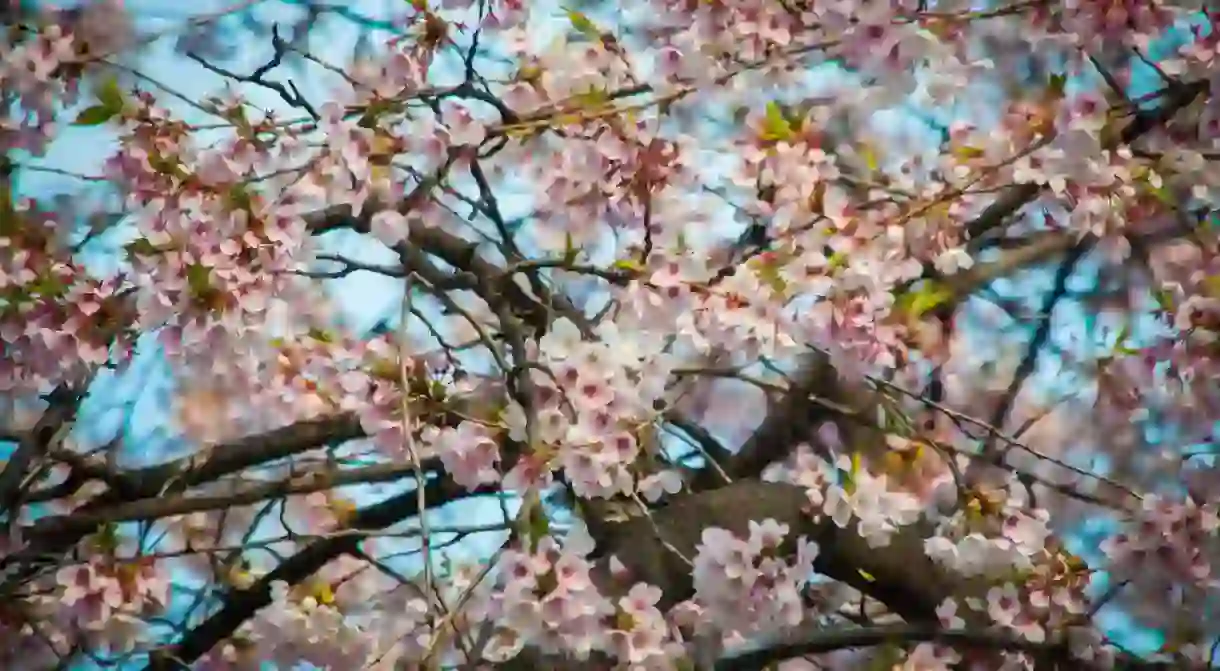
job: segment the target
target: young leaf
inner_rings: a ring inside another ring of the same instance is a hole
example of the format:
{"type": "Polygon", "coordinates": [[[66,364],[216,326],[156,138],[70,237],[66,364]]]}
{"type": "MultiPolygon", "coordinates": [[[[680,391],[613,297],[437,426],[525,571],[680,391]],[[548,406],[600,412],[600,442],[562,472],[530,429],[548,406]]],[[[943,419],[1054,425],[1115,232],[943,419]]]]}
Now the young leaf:
{"type": "Polygon", "coordinates": [[[1207,298],[1220,298],[1220,275],[1209,275],[1202,280],[1203,290],[1202,295],[1207,298]]]}
{"type": "Polygon", "coordinates": [[[575,262],[580,252],[580,248],[575,246],[570,232],[565,232],[565,239],[563,259],[563,263],[565,266],[569,266],[575,262]]]}
{"type": "Polygon", "coordinates": [[[864,160],[867,168],[871,173],[876,172],[879,167],[879,160],[876,152],[870,144],[861,142],[859,153],[864,160]]]}
{"type": "Polygon", "coordinates": [[[1047,89],[1048,93],[1054,98],[1058,98],[1062,97],[1065,91],[1067,79],[1066,75],[1062,73],[1057,73],[1050,76],[1047,89]]]}
{"type": "Polygon", "coordinates": [[[793,132],[788,120],[779,104],[773,101],[766,106],[763,130],[764,139],[779,141],[783,141],[792,137],[793,132]]]}
{"type": "Polygon", "coordinates": [[[122,92],[116,79],[112,77],[102,83],[97,92],[98,99],[101,105],[115,113],[121,111],[124,105],[124,100],[122,92]]]}
{"type": "Polygon", "coordinates": [[[196,263],[188,266],[185,272],[188,288],[193,295],[199,295],[204,293],[211,289],[210,272],[208,268],[201,264],[196,263]]]}
{"type": "Polygon", "coordinates": [[[899,297],[897,301],[899,310],[905,311],[910,318],[917,319],[950,301],[954,298],[954,292],[948,287],[940,283],[929,281],[924,281],[919,289],[906,293],[899,297]]]}
{"type": "Polygon", "coordinates": [[[592,39],[600,39],[602,32],[586,15],[576,10],[566,9],[565,11],[568,19],[571,25],[577,32],[586,37],[592,39]]]}
{"type": "Polygon", "coordinates": [[[1166,312],[1171,312],[1175,310],[1175,303],[1172,292],[1164,288],[1156,290],[1152,295],[1157,302],[1159,307],[1166,312]]]}
{"type": "Polygon", "coordinates": [[[96,105],[84,109],[76,118],[72,124],[76,126],[97,126],[105,123],[117,114],[118,110],[109,107],[105,105],[96,105]]]}

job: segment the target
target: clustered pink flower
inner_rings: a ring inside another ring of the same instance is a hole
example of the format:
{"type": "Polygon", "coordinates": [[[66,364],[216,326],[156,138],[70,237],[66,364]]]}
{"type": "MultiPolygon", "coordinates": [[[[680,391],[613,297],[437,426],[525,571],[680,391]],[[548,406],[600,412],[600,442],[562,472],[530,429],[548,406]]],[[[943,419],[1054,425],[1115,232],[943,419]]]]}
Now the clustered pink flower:
{"type": "Polygon", "coordinates": [[[1207,539],[1220,527],[1215,505],[1211,503],[1198,504],[1192,498],[1182,501],[1150,494],[1145,496],[1125,531],[1107,538],[1101,549],[1114,563],[1114,570],[1122,575],[1159,584],[1182,582],[1199,584],[1208,580],[1212,573],[1212,566],[1205,551],[1207,539]]]}
{"type": "MultiPolygon", "coordinates": [[[[0,396],[30,397],[129,362],[139,332],[152,332],[178,380],[173,411],[184,440],[209,445],[340,415],[359,440],[304,451],[191,488],[187,498],[253,486],[271,473],[305,492],[276,500],[149,521],[138,539],[108,524],[0,607],[0,666],[50,668],[65,654],[145,654],[154,646],[152,622],[171,607],[171,569],[242,593],[268,571],[249,549],[302,551],[342,533],[356,505],[344,492],[304,487],[363,460],[400,465],[421,457],[468,493],[496,484],[506,493],[544,499],[558,480],[577,497],[660,507],[692,487],[663,430],[708,409],[709,378],[749,384],[767,404],[778,394],[779,363],[820,349],[843,379],[886,395],[876,445],[848,444],[827,422],[761,478],[804,488],[811,518],[885,553],[899,534],[927,531],[921,550],[945,573],[979,590],[935,609],[942,628],[989,627],[1034,645],[1066,643],[1074,656],[1106,667],[1115,653],[1091,618],[1091,569],[1058,535],[1079,516],[1067,505],[1034,501],[1049,487],[1086,498],[1083,470],[1014,441],[1000,463],[960,481],[981,440],[966,429],[906,421],[946,405],[990,413],[987,373],[944,374],[950,351],[975,365],[941,308],[946,288],[988,261],[971,224],[1013,185],[1037,185],[1040,215],[1003,224],[1093,241],[1104,263],[1149,260],[1147,276],[1123,284],[1123,292],[1151,294],[1162,332],[1119,342],[1096,362],[1095,440],[1124,457],[1153,413],[1190,443],[1212,442],[1220,395],[1220,258],[1203,222],[1185,221],[1193,239],[1146,244],[1217,201],[1220,95],[1128,146],[1113,139],[1141,117],[1077,80],[1105,70],[1104,56],[1146,48],[1179,21],[1204,17],[1157,74],[1220,84],[1217,16],[1150,0],[1071,0],[968,11],[963,3],[910,0],[649,0],[614,23],[564,7],[567,24],[538,44],[543,12],[520,0],[410,2],[396,11],[397,33],[341,67],[304,53],[306,63],[337,72],[331,97],[297,120],[257,108],[236,89],[198,103],[210,124],[188,123],[150,90],[120,90],[107,69],[137,36],[119,1],[108,0],[73,9],[11,14],[0,40],[0,156],[43,157],[84,89],[104,101],[105,127],[118,135],[102,177],[121,192],[127,233],[119,272],[101,273],[84,263],[71,216],[20,196],[6,157],[0,175],[0,396]],[[411,333],[360,338],[341,327],[343,306],[322,294],[323,232],[350,227],[393,253],[426,291],[445,304],[447,329],[469,342],[429,352],[411,333]],[[913,98],[955,111],[933,158],[908,138],[878,133],[866,119],[913,98]],[[1043,50],[1063,58],[1063,70],[978,113],[973,83],[1043,50]],[[543,310],[546,332],[516,338],[498,305],[512,289],[543,310]],[[807,96],[812,59],[834,60],[862,77],[823,96],[807,96]],[[532,200],[513,241],[490,181],[532,200]],[[464,83],[438,85],[440,65],[453,48],[471,49],[464,83]],[[947,400],[897,390],[934,366],[947,400]],[[491,77],[475,72],[474,39],[507,68],[491,77]],[[924,444],[943,469],[930,476],[907,468],[924,444]],[[495,373],[471,375],[461,353],[478,347],[495,373]],[[465,218],[494,223],[502,257],[482,253],[490,236],[465,218]],[[164,524],[170,541],[149,551],[145,535],[164,524]],[[1052,464],[1072,481],[1041,477],[1052,464]],[[903,473],[872,461],[883,451],[903,473]],[[748,226],[736,244],[722,230],[748,226]]],[[[423,527],[364,539],[296,585],[275,581],[269,602],[197,661],[210,671],[310,664],[324,668],[506,662],[527,649],[636,671],[672,671],[730,647],[778,638],[806,624],[866,615],[866,594],[814,577],[822,547],[772,518],[701,528],[692,557],[666,546],[673,564],[689,563],[692,590],[675,606],[663,587],[626,577],[614,557],[598,557],[588,528],[538,532],[531,516],[485,570],[442,553],[436,538],[418,538],[431,581],[406,576],[380,559],[388,537],[423,535],[423,527]]],[[[1152,493],[1184,469],[1137,455],[1122,465],[1144,494],[1102,548],[1112,580],[1131,580],[1155,623],[1213,588],[1212,558],[1220,517],[1192,480],[1187,498],[1152,493]]],[[[48,507],[63,517],[104,508],[130,484],[63,439],[35,455],[32,498],[91,479],[48,507]]],[[[852,668],[876,660],[909,671],[1031,668],[1032,654],[923,643],[834,657],[852,668]]],[[[0,560],[31,550],[21,534],[36,527],[27,505],[13,517],[0,560]]],[[[1205,633],[1182,626],[1174,661],[1202,664],[1205,633]]],[[[215,452],[235,462],[265,447],[250,439],[215,452]]],[[[1141,310],[1129,296],[1117,300],[1131,316],[1141,310]]],[[[175,477],[198,475],[195,459],[175,477]]]]}
{"type": "Polygon", "coordinates": [[[705,624],[744,635],[778,630],[800,624],[806,615],[800,591],[811,576],[819,548],[817,544],[802,538],[796,540],[797,553],[794,560],[785,559],[780,551],[789,533],[788,526],[769,519],[758,523],[750,520],[748,538],[737,538],[729,530],[714,528],[704,529],[694,562],[695,601],[701,609],[705,624]]]}

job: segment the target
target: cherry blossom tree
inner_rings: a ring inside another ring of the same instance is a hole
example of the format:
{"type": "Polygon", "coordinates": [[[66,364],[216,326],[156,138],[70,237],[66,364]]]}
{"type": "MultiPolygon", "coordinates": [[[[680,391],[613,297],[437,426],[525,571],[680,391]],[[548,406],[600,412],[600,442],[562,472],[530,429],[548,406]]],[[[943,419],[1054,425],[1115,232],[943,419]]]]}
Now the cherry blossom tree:
{"type": "Polygon", "coordinates": [[[309,666],[331,669],[1211,669],[1217,648],[1217,468],[1213,459],[1220,399],[1220,242],[1211,208],[1220,140],[1220,15],[1199,0],[649,0],[560,6],[516,0],[410,0],[343,63],[321,56],[310,22],[351,8],[307,2],[301,24],[266,28],[270,58],[254,70],[236,70],[214,26],[260,2],[235,3],[174,33],[141,31],[117,0],[52,11],[10,2],[0,49],[0,395],[0,437],[13,445],[0,472],[0,665],[7,669],[102,667],[227,670],[309,666]],[[166,458],[132,460],[144,447],[124,436],[90,445],[80,410],[152,351],[174,373],[162,427],[182,449],[166,458]],[[31,197],[19,182],[34,170],[71,172],[39,162],[72,127],[114,133],[101,175],[119,205],[31,197]],[[140,50],[165,38],[197,66],[233,84],[197,100],[142,72],[140,50]],[[384,278],[402,297],[387,327],[364,333],[342,317],[352,295],[333,288],[355,274],[384,278]],[[914,101],[938,114],[944,130],[933,142],[881,127],[876,114],[914,101]],[[1113,610],[1163,639],[1159,650],[1133,650],[1101,620],[1113,610]],[[380,246],[387,263],[333,252],[327,241],[341,234],[380,246]],[[493,512],[484,523],[443,524],[453,506],[480,499],[493,512]],[[858,76],[829,90],[809,74],[831,62],[858,76]],[[482,533],[498,545],[482,558],[449,552],[482,533]],[[303,93],[299,72],[327,79],[326,98],[303,93]],[[248,99],[253,89],[276,96],[291,113],[265,109],[248,99]],[[106,270],[86,260],[106,240],[118,251],[106,270]],[[352,487],[373,485],[392,493],[357,502],[352,487]]]}

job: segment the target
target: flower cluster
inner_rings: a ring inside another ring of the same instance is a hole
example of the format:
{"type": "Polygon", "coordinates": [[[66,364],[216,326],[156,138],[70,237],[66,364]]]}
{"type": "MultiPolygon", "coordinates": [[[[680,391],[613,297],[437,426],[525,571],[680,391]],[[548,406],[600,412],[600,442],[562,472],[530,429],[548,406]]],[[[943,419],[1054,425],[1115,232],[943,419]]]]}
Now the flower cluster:
{"type": "Polygon", "coordinates": [[[15,103],[19,106],[20,114],[0,116],[0,150],[25,150],[36,156],[43,155],[51,138],[56,116],[55,105],[63,103],[73,104],[80,82],[64,78],[63,66],[77,59],[79,45],[71,31],[58,24],[52,24],[39,31],[29,34],[18,31],[10,31],[0,39],[0,90],[15,94],[15,103]]]}
{"type": "Polygon", "coordinates": [[[1149,494],[1145,496],[1140,507],[1131,520],[1127,530],[1107,539],[1101,549],[1114,564],[1113,570],[1125,576],[1158,585],[1180,583],[1201,584],[1212,576],[1212,565],[1205,550],[1208,541],[1220,526],[1215,505],[1210,503],[1200,505],[1191,499],[1183,501],[1149,494]]]}
{"type": "Polygon", "coordinates": [[[847,456],[840,457],[834,466],[816,457],[806,443],[800,447],[788,464],[776,464],[763,475],[766,480],[791,482],[805,487],[816,515],[829,517],[837,527],[846,529],[854,526],[854,530],[873,547],[883,547],[889,544],[892,535],[901,528],[917,521],[923,516],[925,505],[921,500],[907,492],[891,488],[887,475],[874,475],[866,469],[860,468],[847,456]]]}
{"type": "Polygon", "coordinates": [[[668,626],[655,605],[661,593],[653,587],[639,583],[615,604],[603,596],[593,582],[590,572],[592,565],[586,555],[593,549],[587,538],[576,533],[562,546],[549,537],[541,540],[534,551],[508,550],[502,556],[499,563],[501,587],[491,598],[484,612],[496,625],[495,643],[487,655],[492,659],[504,659],[514,656],[526,645],[536,646],[544,652],[572,654],[585,659],[594,651],[607,652],[630,664],[637,664],[654,655],[665,655],[664,647],[668,637],[668,626]]]}
{"type": "MultiPolygon", "coordinates": [[[[333,596],[328,589],[315,590],[313,594],[292,590],[283,580],[272,584],[272,603],[251,624],[245,633],[250,640],[258,642],[260,661],[274,661],[281,664],[305,662],[322,667],[338,665],[354,659],[365,659],[370,653],[370,638],[346,621],[345,615],[333,602],[333,596]]],[[[411,614],[409,610],[401,615],[408,618],[411,614]]]]}
{"type": "MultiPolygon", "coordinates": [[[[537,344],[538,358],[549,372],[530,371],[537,394],[532,409],[539,445],[506,475],[506,486],[523,490],[535,483],[549,483],[551,468],[561,467],[578,495],[585,497],[605,497],[637,491],[644,474],[631,471],[638,457],[658,448],[647,443],[667,394],[666,385],[672,363],[665,355],[655,355],[654,340],[648,333],[620,332],[611,321],[597,328],[596,339],[584,340],[580,330],[569,320],[561,318],[537,344]]],[[[510,403],[503,416],[511,440],[527,443],[525,410],[517,403],[510,403]]]]}
{"type": "Polygon", "coordinates": [[[716,528],[704,529],[694,562],[693,572],[696,603],[701,610],[706,625],[745,636],[777,631],[800,624],[806,615],[800,591],[811,577],[819,549],[817,544],[803,538],[789,539],[789,527],[769,519],[761,522],[749,521],[749,536],[741,539],[728,530],[716,528]],[[795,546],[796,554],[793,560],[786,559],[785,545],[795,546]]]}
{"type": "MultiPolygon", "coordinates": [[[[188,102],[206,121],[177,114],[168,98],[184,98],[114,53],[136,41],[117,1],[38,14],[6,8],[0,37],[0,394],[36,397],[54,386],[103,397],[86,386],[105,368],[124,362],[138,333],[153,332],[180,385],[173,410],[186,442],[207,447],[171,465],[127,470],[125,434],[103,458],[62,437],[91,423],[85,408],[57,407],[30,433],[0,425],[0,440],[20,444],[0,475],[11,536],[1,545],[0,667],[51,667],[54,656],[120,657],[175,652],[210,670],[508,662],[519,655],[610,663],[634,671],[716,666],[725,648],[789,634],[797,624],[873,620],[902,611],[825,547],[740,501],[742,510],[705,510],[723,482],[798,500],[828,537],[860,538],[871,553],[922,548],[941,625],[967,637],[975,628],[1020,638],[1024,651],[934,642],[831,653],[856,669],[862,657],[903,670],[1028,668],[1041,650],[1106,664],[1114,655],[1091,617],[1104,600],[1143,589],[1133,611],[1165,630],[1178,629],[1171,654],[1193,664],[1211,633],[1168,615],[1214,598],[1214,538],[1220,516],[1189,481],[1182,500],[1147,494],[1183,477],[1184,446],[1214,441],[1220,375],[1220,256],[1208,218],[1219,193],[1220,96],[1189,106],[1186,94],[1219,82],[1220,25],[1198,2],[1012,2],[984,9],[918,0],[646,0],[606,24],[600,8],[566,8],[552,36],[552,16],[520,0],[415,0],[393,10],[393,37],[330,64],[302,32],[342,7],[312,11],[291,39],[272,31],[275,59],[246,77],[300,113],[257,109],[241,90],[188,102]],[[1003,459],[992,459],[1001,432],[1049,433],[1020,387],[1049,338],[1062,301],[1119,305],[1130,325],[1160,318],[1160,333],[1141,339],[1127,328],[1109,354],[1061,353],[1098,389],[1091,415],[1116,482],[1006,438],[1003,459]],[[117,133],[101,177],[122,194],[121,272],[87,269],[75,215],[49,210],[17,192],[84,91],[74,124],[117,133]],[[1089,265],[1069,256],[1012,388],[994,389],[957,319],[1009,275],[1074,245],[1106,252],[1089,265]],[[747,388],[767,411],[805,405],[831,418],[819,433],[819,454],[802,417],[777,415],[795,425],[757,482],[732,441],[696,424],[707,419],[749,431],[752,412],[708,416],[717,385],[747,388]],[[345,332],[324,284],[356,270],[396,281],[409,277],[404,334],[427,331],[440,348],[345,332]],[[636,537],[612,546],[616,520],[599,518],[612,505],[580,505],[590,528],[551,528],[556,481],[578,498],[622,500],[644,507],[648,520],[685,513],[684,542],[636,537]],[[177,569],[189,593],[188,624],[256,601],[270,567],[246,559],[255,547],[286,568],[283,550],[317,569],[271,586],[234,625],[151,639],[162,614],[179,614],[177,569]],[[1065,548],[1082,505],[1128,512],[1125,530],[1103,543],[1106,568],[1118,587],[1093,604],[1093,569],[1065,548]],[[505,498],[526,493],[532,512],[514,527],[437,528],[442,505],[498,487],[505,498]],[[358,513],[347,484],[407,484],[417,456],[443,495],[393,511],[378,503],[358,513]],[[937,142],[879,129],[878,109],[931,100],[950,113],[937,142]],[[828,355],[827,388],[793,398],[774,378],[811,348],[828,355]],[[486,571],[448,557],[443,538],[491,531],[509,536],[486,571]],[[295,86],[260,79],[291,61],[337,77],[325,104],[295,86]],[[617,555],[660,542],[666,568],[690,569],[630,583],[617,555]],[[383,267],[318,253],[340,229],[398,260],[383,267]],[[1135,100],[1136,70],[1109,61],[1143,61],[1162,79],[1184,78],[1135,100]],[[818,94],[814,66],[841,63],[860,79],[818,94]],[[666,430],[675,425],[704,452],[705,467],[676,456],[666,430]],[[1185,42],[1161,68],[1152,54],[1176,23],[1185,42]],[[825,428],[850,420],[876,425],[846,445],[825,428]],[[138,520],[139,547],[120,548],[116,521],[138,520]],[[1085,265],[1100,269],[1093,291],[1068,286],[1085,265]],[[422,581],[399,569],[398,559],[430,561],[422,581]],[[1156,419],[1168,460],[1140,432],[1156,419]],[[519,191],[531,203],[519,214],[501,191],[519,191]]],[[[253,5],[191,20],[192,28],[226,25],[234,12],[256,24],[253,5]]]]}
{"type": "Polygon", "coordinates": [[[30,245],[30,236],[37,235],[39,226],[32,226],[9,238],[0,230],[0,308],[0,350],[6,354],[0,362],[0,391],[45,391],[61,381],[82,379],[93,369],[111,360],[113,352],[123,362],[131,353],[132,338],[124,327],[129,310],[117,279],[98,280],[87,275],[85,269],[61,256],[30,245]]]}
{"type": "Polygon", "coordinates": [[[1049,535],[1047,511],[1029,508],[1020,485],[1014,482],[1010,486],[998,488],[982,487],[967,494],[965,506],[939,522],[936,534],[926,539],[924,545],[926,553],[936,561],[965,576],[997,576],[1013,571],[1025,571],[1033,569],[1035,557],[1044,552],[1049,535]]]}
{"type": "Polygon", "coordinates": [[[87,562],[62,568],[55,576],[59,589],[55,595],[42,598],[44,606],[58,610],[56,619],[64,623],[63,630],[77,634],[117,652],[130,651],[147,640],[144,618],[161,612],[169,604],[170,586],[165,565],[153,559],[119,560],[108,559],[103,555],[96,555],[87,562]]]}

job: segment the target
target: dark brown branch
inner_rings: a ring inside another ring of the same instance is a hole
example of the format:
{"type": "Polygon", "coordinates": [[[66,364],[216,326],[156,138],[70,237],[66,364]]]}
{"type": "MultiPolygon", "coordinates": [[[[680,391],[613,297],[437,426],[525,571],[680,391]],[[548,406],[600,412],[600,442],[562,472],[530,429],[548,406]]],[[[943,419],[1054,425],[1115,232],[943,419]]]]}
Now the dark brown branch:
{"type": "MultiPolygon", "coordinates": [[[[794,377],[790,389],[729,462],[728,473],[733,478],[758,477],[769,464],[783,459],[796,443],[812,440],[814,427],[836,414],[825,405],[817,403],[811,396],[841,404],[847,400],[844,387],[838,379],[838,373],[831,364],[827,353],[816,352],[806,356],[794,377]]],[[[824,456],[829,454],[828,447],[816,445],[824,456]]]]}
{"type": "Polygon", "coordinates": [[[38,536],[59,536],[67,534],[89,534],[104,524],[159,519],[204,511],[220,510],[257,503],[264,500],[311,493],[349,485],[394,482],[413,474],[415,469],[407,463],[387,463],[332,472],[311,471],[279,481],[245,487],[221,494],[203,495],[186,495],[146,498],[91,510],[41,518],[32,525],[28,533],[38,536]]]}
{"type": "MultiPolygon", "coordinates": [[[[852,629],[838,628],[813,632],[800,641],[782,643],[721,660],[716,666],[716,671],[759,671],[782,660],[849,649],[891,644],[902,645],[930,642],[951,645],[958,649],[1017,651],[1031,653],[1042,662],[1036,668],[1049,670],[1061,668],[1084,669],[1094,668],[1089,663],[1073,658],[1068,647],[1061,643],[1034,643],[1015,635],[995,630],[965,629],[948,630],[933,626],[901,624],[885,626],[872,626],[852,629]]],[[[1169,671],[1180,667],[1170,662],[1152,662],[1126,656],[1117,659],[1113,669],[1129,671],[1169,671]]]]}
{"type": "MultiPolygon", "coordinates": [[[[658,540],[652,526],[653,522],[667,541],[686,557],[693,557],[704,528],[721,527],[741,536],[749,535],[748,522],[771,518],[790,527],[789,542],[780,550],[792,556],[798,534],[818,542],[820,551],[813,567],[818,573],[846,583],[877,600],[909,623],[895,627],[817,632],[811,640],[738,656],[723,661],[725,669],[758,669],[763,662],[845,648],[879,644],[941,640],[964,647],[1019,650],[1043,653],[1038,671],[1071,668],[1081,671],[1101,671],[1099,666],[1071,657],[1067,648],[1052,635],[1048,644],[1031,644],[985,628],[988,624],[981,615],[968,611],[960,613],[966,620],[966,632],[941,631],[934,609],[945,599],[981,596],[990,585],[983,579],[964,579],[930,560],[922,544],[931,532],[923,522],[901,528],[884,547],[872,548],[850,528],[842,530],[829,521],[816,522],[803,511],[809,506],[804,489],[793,485],[745,480],[715,490],[698,493],[652,513],[652,521],[638,517],[611,529],[606,554],[614,554],[628,568],[633,579],[649,582],[664,590],[660,608],[667,608],[693,595],[691,570],[658,540]]],[[[1174,666],[1120,654],[1116,668],[1132,671],[1167,671],[1174,666]]],[[[622,586],[610,579],[607,559],[602,559],[594,575],[605,594],[622,586]]]]}
{"type": "MultiPolygon", "coordinates": [[[[1208,90],[1206,79],[1168,89],[1162,104],[1154,110],[1137,113],[1132,122],[1120,133],[1116,146],[1129,145],[1154,129],[1165,125],[1179,112],[1208,90]]],[[[978,217],[965,227],[972,242],[1000,228],[1008,218],[1037,197],[1043,191],[1044,185],[1024,183],[1010,188],[978,217]]]]}
{"type": "Polygon", "coordinates": [[[278,26],[272,26],[272,43],[274,51],[272,58],[249,75],[241,75],[211,63],[196,53],[189,51],[185,52],[186,56],[208,70],[223,77],[264,87],[276,93],[289,105],[304,110],[313,120],[318,121],[321,117],[313,105],[305,98],[290,79],[286,87],[283,83],[265,80],[265,75],[282,64],[284,58],[290,50],[290,45],[281,38],[278,32],[278,26]]]}
{"type": "MultiPolygon", "coordinates": [[[[163,464],[125,473],[113,474],[98,466],[97,478],[111,484],[111,489],[96,496],[78,510],[79,514],[88,514],[123,502],[153,499],[182,491],[257,466],[290,456],[329,443],[361,438],[364,434],[355,415],[347,415],[301,422],[268,432],[216,446],[207,452],[163,464]]],[[[31,534],[29,547],[0,559],[0,571],[7,572],[18,566],[16,574],[7,576],[0,593],[6,593],[35,572],[39,561],[65,553],[86,536],[99,529],[99,525],[75,525],[58,533],[31,534]]]]}
{"type": "MultiPolygon", "coordinates": [[[[1034,372],[1039,354],[1049,339],[1051,333],[1053,312],[1066,293],[1067,285],[1079,262],[1093,245],[1094,241],[1091,237],[1078,241],[1060,263],[1054,276],[1052,288],[1043,301],[1039,315],[1040,320],[1011,381],[990,418],[990,426],[1002,429],[1015,403],[1017,397],[1028,379],[1034,372]]],[[[995,448],[995,439],[993,435],[985,442],[982,452],[985,457],[991,456],[995,448]]]]}
{"type": "MultiPolygon", "coordinates": [[[[329,562],[345,554],[354,554],[368,533],[384,529],[418,514],[416,491],[409,491],[357,511],[347,528],[351,532],[316,541],[280,564],[248,589],[232,589],[223,596],[223,607],[189,632],[172,648],[154,653],[144,671],[186,671],[196,661],[220,642],[230,637],[242,623],[271,602],[271,584],[282,580],[291,585],[297,584],[315,573],[329,562]]],[[[425,487],[428,505],[441,505],[470,495],[495,491],[494,486],[471,492],[445,478],[436,478],[425,487]]]]}
{"type": "Polygon", "coordinates": [[[74,419],[79,406],[79,394],[68,387],[62,385],[51,392],[47,398],[48,406],[32,429],[22,434],[17,447],[0,472],[0,516],[18,508],[21,497],[21,487],[30,466],[37,456],[44,454],[57,432],[74,419]]]}
{"type": "MultiPolygon", "coordinates": [[[[735,456],[733,462],[739,474],[760,473],[765,466],[786,456],[798,441],[811,439],[812,427],[835,416],[826,405],[813,404],[806,400],[810,394],[841,403],[851,392],[843,388],[827,357],[822,354],[811,354],[801,362],[790,391],[771,411],[735,456]]],[[[1121,144],[1129,144],[1168,121],[1208,89],[1207,81],[1200,81],[1167,90],[1162,106],[1153,111],[1139,113],[1120,135],[1121,144]]],[[[1008,218],[1037,197],[1045,187],[1027,183],[1011,186],[977,218],[965,226],[974,244],[983,235],[999,228],[1008,218]]],[[[976,270],[944,279],[960,299],[984,285],[989,278],[988,274],[976,270]]],[[[1067,241],[1066,234],[1062,232],[1038,238],[1041,243],[1067,241]]],[[[928,277],[937,279],[938,273],[933,272],[928,277]]]]}
{"type": "MultiPolygon", "coordinates": [[[[791,527],[790,540],[801,534],[819,543],[822,551],[815,565],[818,572],[849,584],[885,603],[890,609],[911,621],[935,622],[935,609],[945,597],[961,585],[923,553],[922,541],[927,529],[914,527],[896,535],[890,547],[880,551],[871,548],[854,533],[839,529],[829,522],[816,523],[804,512],[810,505],[804,488],[793,485],[740,479],[727,486],[681,498],[652,514],[652,522],[641,516],[610,527],[603,553],[617,556],[636,579],[649,582],[663,589],[662,607],[669,607],[691,596],[693,589],[691,569],[655,539],[654,521],[665,540],[685,556],[693,557],[704,528],[719,527],[744,536],[749,534],[748,522],[770,518],[791,527]],[[910,580],[911,575],[919,575],[921,580],[910,580]]],[[[794,552],[794,544],[785,548],[794,552]]]]}

